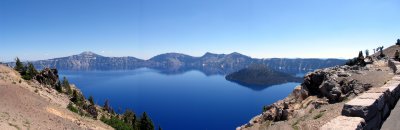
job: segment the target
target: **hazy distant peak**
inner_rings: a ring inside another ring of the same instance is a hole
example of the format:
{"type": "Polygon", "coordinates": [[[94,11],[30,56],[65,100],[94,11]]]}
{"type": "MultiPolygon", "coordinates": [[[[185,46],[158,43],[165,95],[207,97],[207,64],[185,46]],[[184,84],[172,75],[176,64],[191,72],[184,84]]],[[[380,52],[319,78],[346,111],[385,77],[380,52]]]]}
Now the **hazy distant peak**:
{"type": "Polygon", "coordinates": [[[185,54],[179,53],[172,52],[168,53],[164,53],[153,57],[176,57],[183,56],[187,56],[192,57],[190,56],[185,54]]]}
{"type": "Polygon", "coordinates": [[[251,57],[241,54],[237,52],[234,52],[229,54],[226,56],[231,57],[238,57],[247,58],[251,59],[251,57]]]}
{"type": "Polygon", "coordinates": [[[79,54],[81,56],[101,56],[97,54],[90,51],[85,51],[79,54]]]}
{"type": "Polygon", "coordinates": [[[222,54],[217,54],[209,52],[206,52],[202,57],[215,56],[220,55],[224,55],[222,54]]]}
{"type": "Polygon", "coordinates": [[[231,55],[244,55],[237,52],[233,52],[233,53],[228,54],[231,55]]]}
{"type": "Polygon", "coordinates": [[[207,52],[203,55],[215,55],[215,53],[207,52]]]}

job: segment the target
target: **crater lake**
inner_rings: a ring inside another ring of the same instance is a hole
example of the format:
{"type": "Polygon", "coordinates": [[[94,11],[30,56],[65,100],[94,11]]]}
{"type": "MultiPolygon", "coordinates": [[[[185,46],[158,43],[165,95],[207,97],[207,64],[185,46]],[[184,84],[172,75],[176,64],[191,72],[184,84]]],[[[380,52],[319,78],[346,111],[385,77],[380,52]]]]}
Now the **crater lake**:
{"type": "MultiPolygon", "coordinates": [[[[144,112],[148,114],[154,123],[157,129],[159,125],[164,130],[232,130],[241,125],[246,123],[253,117],[262,112],[263,105],[268,105],[284,98],[300,83],[287,83],[260,88],[254,88],[240,85],[226,80],[224,75],[214,75],[208,76],[201,72],[196,70],[189,71],[178,74],[164,74],[156,70],[144,68],[133,70],[101,71],[81,71],[59,70],[60,78],[67,77],[71,84],[75,84],[83,93],[86,97],[93,96],[96,104],[103,105],[107,98],[110,104],[117,113],[122,113],[128,108],[132,110],[139,116],[144,112]]],[[[298,75],[304,76],[304,73],[298,75]]]]}

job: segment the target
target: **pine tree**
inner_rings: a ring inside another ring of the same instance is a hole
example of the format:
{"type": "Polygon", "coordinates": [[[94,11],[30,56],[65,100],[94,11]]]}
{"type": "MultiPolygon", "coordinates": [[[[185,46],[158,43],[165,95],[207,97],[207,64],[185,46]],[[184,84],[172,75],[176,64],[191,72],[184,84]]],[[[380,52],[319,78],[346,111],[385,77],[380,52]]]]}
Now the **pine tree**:
{"type": "Polygon", "coordinates": [[[103,104],[103,109],[108,112],[109,110],[109,103],[108,99],[106,99],[104,105],[103,104]]]}
{"type": "Polygon", "coordinates": [[[39,73],[37,72],[39,71],[37,71],[32,63],[28,63],[28,67],[25,68],[27,68],[25,73],[22,74],[24,75],[22,75],[25,80],[30,80],[39,73]]]}
{"type": "Polygon", "coordinates": [[[77,103],[78,99],[78,95],[76,90],[73,90],[73,92],[71,100],[72,102],[77,103]]]}
{"type": "Polygon", "coordinates": [[[384,57],[387,55],[383,54],[383,50],[384,46],[380,46],[382,47],[378,47],[380,52],[380,53],[379,57],[383,58],[384,57]]]}
{"type": "Polygon", "coordinates": [[[93,96],[89,96],[89,99],[88,99],[90,103],[90,105],[94,105],[94,101],[93,96]]]}
{"type": "Polygon", "coordinates": [[[19,73],[26,71],[24,69],[24,65],[23,64],[17,56],[15,65],[14,69],[19,72],[21,72],[19,73]]]}
{"type": "Polygon", "coordinates": [[[400,45],[400,39],[397,39],[396,45],[400,45]]]}
{"type": "Polygon", "coordinates": [[[56,86],[55,84],[55,88],[58,92],[62,93],[63,91],[62,90],[62,86],[60,82],[57,82],[56,86]]]}
{"type": "Polygon", "coordinates": [[[148,116],[146,112],[145,111],[142,115],[141,119],[140,120],[140,130],[154,130],[154,126],[152,121],[151,120],[148,116]]]}
{"type": "Polygon", "coordinates": [[[366,57],[370,56],[369,55],[369,50],[367,50],[369,49],[365,50],[366,57]]]}
{"type": "Polygon", "coordinates": [[[128,109],[127,109],[124,114],[123,116],[124,122],[130,125],[134,128],[136,127],[136,116],[134,112],[132,110],[128,109]]]}
{"type": "Polygon", "coordinates": [[[70,100],[76,104],[78,106],[82,106],[83,104],[82,105],[83,97],[79,92],[78,94],[77,90],[73,90],[72,98],[70,100]]]}
{"type": "Polygon", "coordinates": [[[73,94],[72,93],[72,90],[70,85],[69,82],[66,77],[63,77],[63,81],[62,86],[66,89],[66,93],[69,95],[73,94]]]}
{"type": "Polygon", "coordinates": [[[363,53],[364,52],[360,51],[358,57],[358,59],[361,59],[359,60],[364,59],[363,53]]]}

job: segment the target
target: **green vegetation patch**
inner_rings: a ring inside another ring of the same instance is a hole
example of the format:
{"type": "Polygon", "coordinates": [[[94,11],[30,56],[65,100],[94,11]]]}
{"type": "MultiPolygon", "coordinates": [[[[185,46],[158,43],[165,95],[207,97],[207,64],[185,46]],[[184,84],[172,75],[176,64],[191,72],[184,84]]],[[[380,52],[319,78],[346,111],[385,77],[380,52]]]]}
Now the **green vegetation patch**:
{"type": "Polygon", "coordinates": [[[103,121],[104,123],[109,125],[117,130],[133,130],[133,127],[129,124],[124,122],[124,120],[118,118],[113,116],[109,119],[108,119],[103,116],[101,119],[102,123],[103,121]]]}
{"type": "Polygon", "coordinates": [[[313,119],[317,119],[323,116],[325,114],[322,112],[313,117],[313,119]]]}
{"type": "Polygon", "coordinates": [[[69,103],[67,107],[67,109],[68,109],[73,112],[76,113],[80,114],[79,113],[79,110],[71,103],[69,103]]]}

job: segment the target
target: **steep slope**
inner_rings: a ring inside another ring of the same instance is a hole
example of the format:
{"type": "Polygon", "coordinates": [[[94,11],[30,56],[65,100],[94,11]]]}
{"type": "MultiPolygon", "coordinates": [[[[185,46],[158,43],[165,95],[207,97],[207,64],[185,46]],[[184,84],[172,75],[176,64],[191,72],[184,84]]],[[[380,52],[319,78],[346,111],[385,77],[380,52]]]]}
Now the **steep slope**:
{"type": "Polygon", "coordinates": [[[98,120],[83,117],[68,110],[66,107],[69,102],[69,97],[63,94],[57,92],[53,89],[47,88],[36,82],[22,80],[19,73],[10,68],[0,64],[0,129],[8,130],[9,129],[96,129],[101,130],[114,129],[98,120]]]}

